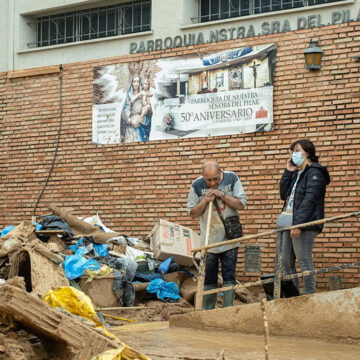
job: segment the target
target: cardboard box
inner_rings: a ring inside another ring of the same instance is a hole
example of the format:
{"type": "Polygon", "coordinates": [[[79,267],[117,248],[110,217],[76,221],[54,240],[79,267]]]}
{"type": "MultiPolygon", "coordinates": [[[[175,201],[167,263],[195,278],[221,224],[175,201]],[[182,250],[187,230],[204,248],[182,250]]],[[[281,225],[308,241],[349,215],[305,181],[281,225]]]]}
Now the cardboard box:
{"type": "Polygon", "coordinates": [[[160,260],[165,260],[172,256],[174,261],[181,265],[189,266],[193,265],[191,249],[200,247],[200,236],[191,229],[162,219],[160,218],[147,237],[150,241],[150,249],[154,252],[154,257],[160,260]]]}

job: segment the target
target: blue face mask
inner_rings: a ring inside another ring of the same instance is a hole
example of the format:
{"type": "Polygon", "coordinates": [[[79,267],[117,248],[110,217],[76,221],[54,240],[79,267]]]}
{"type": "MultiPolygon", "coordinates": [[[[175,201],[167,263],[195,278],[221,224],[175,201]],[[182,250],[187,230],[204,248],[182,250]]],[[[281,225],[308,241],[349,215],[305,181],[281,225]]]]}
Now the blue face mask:
{"type": "Polygon", "coordinates": [[[302,156],[302,152],[298,151],[300,152],[293,152],[292,155],[292,160],[296,166],[301,166],[303,163],[305,159],[302,156]]]}

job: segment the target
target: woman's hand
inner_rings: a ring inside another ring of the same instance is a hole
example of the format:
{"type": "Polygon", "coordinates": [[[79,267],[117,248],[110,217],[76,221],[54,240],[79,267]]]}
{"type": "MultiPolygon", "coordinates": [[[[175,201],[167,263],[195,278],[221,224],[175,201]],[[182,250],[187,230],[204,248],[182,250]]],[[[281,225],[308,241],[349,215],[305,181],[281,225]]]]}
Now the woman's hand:
{"type": "Polygon", "coordinates": [[[286,168],[289,171],[294,172],[297,168],[292,162],[290,157],[287,161],[286,168]]]}
{"type": "Polygon", "coordinates": [[[300,236],[301,232],[301,230],[299,229],[293,229],[292,231],[291,229],[290,236],[292,239],[297,238],[300,236]]]}

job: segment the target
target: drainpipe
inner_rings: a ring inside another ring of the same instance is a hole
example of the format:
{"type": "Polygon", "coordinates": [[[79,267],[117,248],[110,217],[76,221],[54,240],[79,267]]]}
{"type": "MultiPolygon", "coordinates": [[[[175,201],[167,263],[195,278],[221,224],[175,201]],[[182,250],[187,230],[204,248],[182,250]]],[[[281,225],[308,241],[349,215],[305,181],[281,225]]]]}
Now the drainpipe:
{"type": "Polygon", "coordinates": [[[14,62],[15,55],[14,50],[15,28],[14,23],[15,25],[15,0],[8,0],[8,29],[9,33],[8,40],[8,62],[7,66],[8,70],[15,70],[14,67],[14,62]]]}

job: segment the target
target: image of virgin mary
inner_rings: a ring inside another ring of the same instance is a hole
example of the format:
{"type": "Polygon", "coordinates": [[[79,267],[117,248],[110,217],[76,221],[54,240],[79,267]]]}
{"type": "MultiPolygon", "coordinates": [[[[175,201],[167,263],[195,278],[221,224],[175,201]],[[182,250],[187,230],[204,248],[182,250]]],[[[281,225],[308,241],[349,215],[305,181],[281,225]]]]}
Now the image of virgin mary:
{"type": "Polygon", "coordinates": [[[132,80],[131,84],[127,93],[121,114],[121,120],[122,142],[132,142],[147,141],[149,138],[151,127],[151,122],[152,112],[151,105],[147,104],[145,110],[143,98],[145,96],[142,87],[142,82],[140,76],[135,75],[132,80]]]}

